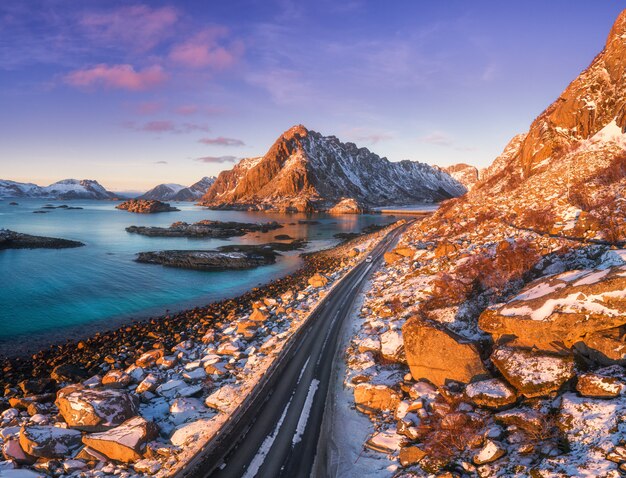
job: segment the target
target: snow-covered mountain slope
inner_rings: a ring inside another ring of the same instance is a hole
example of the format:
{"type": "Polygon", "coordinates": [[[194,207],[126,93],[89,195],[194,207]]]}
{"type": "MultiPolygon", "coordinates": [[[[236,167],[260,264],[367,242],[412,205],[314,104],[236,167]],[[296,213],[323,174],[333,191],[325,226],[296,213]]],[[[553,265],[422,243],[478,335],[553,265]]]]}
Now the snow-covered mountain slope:
{"type": "Polygon", "coordinates": [[[164,201],[171,200],[179,192],[186,187],[183,185],[172,183],[166,184],[160,184],[151,189],[142,195],[138,197],[138,199],[155,200],[159,200],[164,201]]]}
{"type": "Polygon", "coordinates": [[[188,187],[186,187],[177,192],[172,198],[172,200],[181,201],[195,201],[201,198],[208,190],[213,184],[217,178],[214,176],[209,177],[205,177],[188,187]]]}
{"type": "Polygon", "coordinates": [[[215,181],[216,177],[205,177],[190,186],[188,186],[172,183],[159,184],[142,195],[138,196],[138,199],[169,201],[194,201],[199,199],[206,193],[209,188],[215,181]]]}
{"type": "Polygon", "coordinates": [[[465,188],[447,173],[422,163],[410,161],[392,162],[352,143],[343,143],[333,136],[324,136],[299,125],[293,127],[280,136],[264,157],[244,159],[230,171],[222,172],[202,200],[202,204],[213,207],[252,209],[314,210],[327,209],[344,198],[352,198],[368,206],[380,206],[439,201],[464,194],[465,188]]]}
{"type": "Polygon", "coordinates": [[[470,190],[476,183],[479,179],[479,170],[474,166],[467,164],[463,163],[460,163],[440,168],[462,184],[466,189],[470,190]]]}
{"type": "Polygon", "coordinates": [[[0,180],[0,197],[23,197],[31,198],[72,199],[115,199],[118,195],[107,190],[95,180],[86,180],[66,179],[44,187],[29,183],[22,183],[6,180],[0,180]]]}

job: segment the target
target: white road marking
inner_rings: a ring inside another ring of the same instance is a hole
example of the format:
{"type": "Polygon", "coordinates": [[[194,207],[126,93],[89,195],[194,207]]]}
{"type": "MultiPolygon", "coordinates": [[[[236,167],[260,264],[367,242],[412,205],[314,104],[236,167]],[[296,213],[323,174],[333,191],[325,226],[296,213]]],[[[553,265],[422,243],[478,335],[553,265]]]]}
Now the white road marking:
{"type": "Polygon", "coordinates": [[[292,440],[292,448],[298,443],[302,440],[302,436],[306,428],[313,402],[314,397],[320,383],[318,379],[313,379],[309,388],[308,394],[303,407],[296,429],[296,431],[292,440]]]}
{"type": "Polygon", "coordinates": [[[273,434],[266,437],[254,458],[250,463],[245,473],[242,478],[254,478],[263,464],[266,457],[279,433],[291,403],[293,396],[292,395],[281,416],[274,430],[273,434]]]}
{"type": "Polygon", "coordinates": [[[298,386],[306,369],[311,357],[309,355],[309,357],[305,363],[301,371],[297,381],[297,384],[298,386]]]}

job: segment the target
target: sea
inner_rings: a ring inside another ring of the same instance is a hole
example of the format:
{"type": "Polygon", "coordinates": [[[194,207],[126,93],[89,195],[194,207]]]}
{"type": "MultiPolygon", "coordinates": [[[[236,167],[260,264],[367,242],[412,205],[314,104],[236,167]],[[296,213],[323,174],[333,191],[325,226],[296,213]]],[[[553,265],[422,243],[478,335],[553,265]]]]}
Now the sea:
{"type": "Polygon", "coordinates": [[[118,202],[89,200],[58,201],[19,198],[0,200],[0,227],[29,234],[76,240],[85,243],[84,247],[66,249],[0,250],[0,357],[29,353],[52,344],[114,328],[132,321],[179,311],[237,295],[297,270],[301,264],[300,251],[283,253],[274,264],[248,270],[232,271],[194,271],[134,262],[137,252],[171,249],[211,249],[228,244],[251,244],[275,241],[274,236],[281,234],[309,241],[307,252],[331,247],[340,241],[333,236],[338,233],[359,232],[368,225],[392,223],[397,217],[383,214],[334,216],[322,214],[311,215],[209,210],[190,203],[172,203],[181,211],[152,214],[137,214],[115,209],[118,202]],[[277,221],[285,227],[266,233],[254,233],[226,240],[147,237],[126,232],[125,228],[132,225],[165,227],[176,221],[196,222],[202,219],[259,223],[277,221]],[[39,214],[32,213],[47,205],[59,206],[63,204],[83,209],[48,209],[49,213],[39,214]],[[299,220],[314,221],[303,225],[299,220]],[[14,200],[18,205],[9,205],[14,200]]]}

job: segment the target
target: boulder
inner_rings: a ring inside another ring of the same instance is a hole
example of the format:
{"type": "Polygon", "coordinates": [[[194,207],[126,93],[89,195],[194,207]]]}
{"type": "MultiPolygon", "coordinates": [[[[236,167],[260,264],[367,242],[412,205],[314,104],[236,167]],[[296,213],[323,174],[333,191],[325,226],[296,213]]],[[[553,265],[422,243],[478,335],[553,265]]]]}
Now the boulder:
{"type": "Polygon", "coordinates": [[[122,370],[110,370],[102,379],[102,385],[103,385],[109,388],[123,388],[129,385],[132,381],[132,377],[122,370]]]}
{"type": "Polygon", "coordinates": [[[155,365],[157,360],[161,358],[165,355],[163,349],[153,349],[143,354],[136,360],[135,364],[140,367],[149,367],[155,365]]]}
{"type": "Polygon", "coordinates": [[[517,392],[500,379],[494,378],[487,380],[471,383],[465,388],[465,395],[469,401],[478,406],[498,410],[511,405],[517,401],[517,392]]]}
{"type": "Polygon", "coordinates": [[[19,442],[19,438],[8,438],[3,441],[2,449],[2,453],[3,457],[7,460],[13,461],[18,464],[23,465],[27,464],[31,464],[35,462],[37,458],[33,456],[26,454],[22,448],[19,442]]]}
{"type": "Polygon", "coordinates": [[[475,465],[483,465],[495,461],[501,457],[505,455],[506,451],[502,446],[495,442],[491,440],[487,440],[479,452],[473,457],[473,461],[475,465]]]}
{"type": "Polygon", "coordinates": [[[417,317],[413,317],[402,326],[402,333],[406,358],[412,375],[415,380],[426,379],[438,386],[442,386],[449,380],[467,383],[478,377],[489,375],[482,362],[476,346],[469,342],[462,342],[450,332],[436,327],[430,323],[417,317]]]}
{"type": "Polygon", "coordinates": [[[84,436],[82,440],[85,445],[113,460],[125,463],[132,463],[142,458],[147,443],[158,435],[158,431],[154,423],[148,421],[141,417],[137,416],[126,421],[119,426],[107,431],[84,436]]]}
{"type": "Polygon", "coordinates": [[[137,394],[141,394],[147,392],[152,392],[156,390],[160,383],[160,379],[154,374],[150,373],[141,381],[137,387],[136,392],[137,394]]]}
{"type": "Polygon", "coordinates": [[[408,246],[399,246],[394,249],[393,252],[403,257],[413,257],[415,250],[412,248],[408,246]]]}
{"type": "Polygon", "coordinates": [[[523,395],[527,397],[535,397],[544,396],[560,389],[563,384],[575,376],[573,355],[560,355],[537,352],[526,349],[518,349],[502,347],[495,350],[490,357],[492,361],[507,381],[523,395]]]}
{"type": "Polygon", "coordinates": [[[320,288],[326,286],[328,282],[328,279],[324,276],[318,273],[315,273],[308,281],[309,285],[310,285],[315,288],[320,288]]]}
{"type": "Polygon", "coordinates": [[[576,389],[582,396],[597,398],[614,398],[618,396],[624,391],[625,387],[624,382],[615,377],[606,376],[596,373],[586,373],[578,376],[578,379],[576,389]]]}
{"type": "Polygon", "coordinates": [[[207,407],[220,411],[226,412],[238,401],[239,395],[239,388],[231,385],[223,385],[221,388],[214,392],[206,398],[205,403],[207,407]]]}
{"type": "Polygon", "coordinates": [[[435,258],[446,258],[454,253],[458,250],[458,246],[451,242],[447,241],[443,241],[439,243],[434,252],[435,258]]]}
{"type": "Polygon", "coordinates": [[[410,466],[418,463],[426,456],[426,452],[416,446],[408,446],[400,448],[399,457],[400,464],[404,467],[410,466]]]}
{"type": "Polygon", "coordinates": [[[392,411],[396,409],[401,400],[401,395],[386,385],[374,385],[367,383],[360,383],[354,387],[354,396],[356,408],[363,413],[370,414],[374,414],[383,411],[392,411]]]}
{"type": "Polygon", "coordinates": [[[333,207],[328,210],[329,214],[362,214],[366,211],[366,207],[353,198],[345,198],[338,202],[333,207]]]}
{"type": "Polygon", "coordinates": [[[389,361],[395,362],[406,363],[406,358],[404,352],[404,347],[401,332],[396,330],[390,330],[380,335],[380,351],[383,358],[389,361]]]}
{"type": "Polygon", "coordinates": [[[269,315],[264,311],[257,308],[254,308],[249,318],[249,320],[257,322],[263,322],[267,319],[269,315]]]}
{"type": "Polygon", "coordinates": [[[576,349],[593,360],[601,364],[608,365],[615,363],[623,365],[626,365],[626,336],[625,332],[626,327],[622,326],[590,334],[586,336],[584,342],[580,342],[575,345],[576,349]]]}
{"type": "Polygon", "coordinates": [[[83,368],[77,365],[69,363],[65,363],[59,365],[54,368],[50,374],[51,378],[58,382],[78,382],[89,378],[89,373],[83,368]]]}
{"type": "Polygon", "coordinates": [[[404,257],[394,252],[385,252],[384,255],[384,260],[387,265],[391,265],[400,260],[404,257]]]}
{"type": "MultiPolygon", "coordinates": [[[[479,327],[492,335],[495,341],[514,339],[509,345],[519,347],[533,347],[546,351],[557,351],[565,347],[570,348],[579,342],[587,343],[587,337],[600,332],[618,327],[626,323],[626,265],[603,270],[571,271],[534,281],[526,287],[514,298],[505,304],[490,308],[483,312],[479,319],[479,327]]],[[[626,346],[621,353],[626,352],[626,346]]]]}
{"type": "Polygon", "coordinates": [[[48,378],[40,378],[38,379],[30,379],[24,380],[18,383],[18,386],[21,388],[25,395],[38,395],[47,392],[52,391],[55,383],[52,379],[48,378]]]}
{"type": "Polygon", "coordinates": [[[137,415],[138,407],[138,401],[136,397],[123,390],[109,389],[86,389],[81,386],[69,386],[60,390],[57,395],[56,405],[67,424],[71,427],[90,432],[103,431],[117,426],[129,418],[137,415]]]}
{"type": "Polygon", "coordinates": [[[21,447],[28,455],[46,458],[60,458],[69,455],[72,450],[78,449],[81,445],[81,432],[76,430],[67,429],[51,426],[30,426],[20,428],[19,442],[21,447]]]}

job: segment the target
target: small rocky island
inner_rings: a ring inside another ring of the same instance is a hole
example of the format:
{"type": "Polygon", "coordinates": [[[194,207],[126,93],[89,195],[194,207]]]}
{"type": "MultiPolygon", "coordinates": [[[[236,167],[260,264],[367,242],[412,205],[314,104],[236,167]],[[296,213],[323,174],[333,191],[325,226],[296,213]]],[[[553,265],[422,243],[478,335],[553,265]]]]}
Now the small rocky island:
{"type": "Polygon", "coordinates": [[[306,245],[306,241],[295,240],[290,243],[273,243],[254,245],[234,245],[222,246],[215,250],[170,250],[138,253],[135,261],[140,263],[159,264],[163,266],[210,271],[249,269],[275,263],[279,252],[301,249],[306,245]]]}
{"type": "Polygon", "coordinates": [[[146,214],[165,212],[181,211],[177,208],[173,207],[168,203],[166,203],[156,200],[130,199],[116,206],[117,209],[125,210],[129,212],[146,214]]]}
{"type": "Polygon", "coordinates": [[[284,227],[276,222],[260,223],[223,222],[219,221],[204,220],[193,224],[189,224],[185,222],[175,222],[168,228],[160,227],[138,226],[131,226],[126,228],[126,232],[156,237],[177,237],[198,238],[202,237],[211,238],[226,238],[244,235],[251,232],[266,232],[284,227]]]}
{"type": "Polygon", "coordinates": [[[0,250],[7,249],[26,249],[45,248],[52,249],[71,248],[84,246],[84,244],[78,241],[64,239],[30,235],[16,232],[6,229],[0,229],[0,250]]]}

